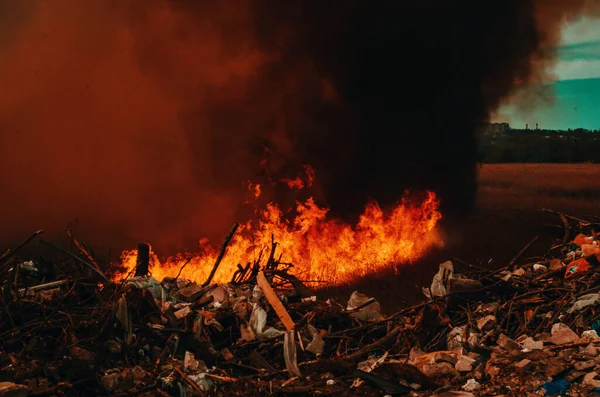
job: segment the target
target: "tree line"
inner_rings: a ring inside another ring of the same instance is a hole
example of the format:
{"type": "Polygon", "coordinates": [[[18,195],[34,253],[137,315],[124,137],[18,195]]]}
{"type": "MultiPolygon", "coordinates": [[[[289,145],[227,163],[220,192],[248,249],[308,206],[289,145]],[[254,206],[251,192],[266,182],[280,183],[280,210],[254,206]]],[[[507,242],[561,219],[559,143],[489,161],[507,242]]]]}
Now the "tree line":
{"type": "Polygon", "coordinates": [[[525,130],[511,129],[507,133],[499,135],[492,135],[486,134],[479,137],[479,161],[486,163],[582,163],[587,162],[600,163],[600,130],[588,130],[584,129],[566,130],[525,130]]]}

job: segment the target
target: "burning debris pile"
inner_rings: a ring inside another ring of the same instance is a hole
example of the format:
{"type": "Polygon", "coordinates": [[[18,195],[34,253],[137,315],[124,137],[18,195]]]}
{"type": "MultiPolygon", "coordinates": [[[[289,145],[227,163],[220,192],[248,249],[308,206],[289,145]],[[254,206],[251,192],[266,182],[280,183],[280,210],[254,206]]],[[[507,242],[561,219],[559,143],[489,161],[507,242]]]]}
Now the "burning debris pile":
{"type": "Polygon", "coordinates": [[[559,214],[565,228],[564,238],[541,259],[517,266],[531,241],[508,265],[493,271],[462,263],[469,270],[459,273],[452,262],[442,263],[430,286],[422,289],[428,300],[389,316],[382,314],[378,301],[355,291],[346,303],[334,298],[318,299],[310,285],[291,273],[291,265],[282,262],[274,240],[269,254],[230,274],[230,282],[211,283],[236,229],[226,239],[207,278],[202,282],[186,280],[179,274],[159,280],[147,274],[151,254],[147,244],[139,244],[136,267],[118,282],[110,280],[85,246],[69,235],[80,252],[75,254],[44,241],[70,260],[60,263],[41,260],[23,261],[16,257],[20,248],[36,237],[39,232],[0,257],[2,281],[0,328],[0,396],[53,395],[143,395],[147,396],[236,395],[361,395],[461,396],[590,395],[600,387],[600,315],[599,272],[600,242],[595,223],[559,214]]]}
{"type": "MultiPolygon", "coordinates": [[[[442,244],[437,228],[441,215],[439,211],[439,201],[434,193],[429,192],[419,201],[406,197],[390,211],[385,211],[375,202],[369,203],[355,225],[327,218],[329,209],[318,206],[312,198],[297,202],[292,215],[273,203],[255,209],[257,219],[237,226],[228,240],[227,256],[228,260],[222,263],[214,277],[214,282],[229,282],[232,274],[238,270],[237,264],[248,264],[248,259],[267,255],[274,239],[286,260],[294,265],[289,271],[303,280],[335,285],[339,285],[371,273],[375,273],[394,264],[413,263],[432,247],[442,244]]],[[[177,276],[200,283],[207,279],[220,255],[219,250],[203,244],[201,253],[175,256],[161,262],[157,257],[153,258],[154,265],[151,270],[153,276],[158,279],[177,276]]],[[[136,267],[137,251],[126,251],[122,258],[123,272],[113,274],[114,281],[119,281],[136,267]]],[[[251,185],[255,188],[261,185],[251,185]]]]}

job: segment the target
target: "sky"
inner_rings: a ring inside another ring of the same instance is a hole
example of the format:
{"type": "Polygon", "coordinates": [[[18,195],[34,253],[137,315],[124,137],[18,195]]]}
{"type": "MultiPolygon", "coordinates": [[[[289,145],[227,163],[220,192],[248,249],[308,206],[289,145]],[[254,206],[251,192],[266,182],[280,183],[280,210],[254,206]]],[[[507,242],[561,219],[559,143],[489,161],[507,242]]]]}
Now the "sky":
{"type": "Polygon", "coordinates": [[[580,128],[593,129],[600,129],[600,19],[584,18],[564,26],[561,35],[561,45],[556,49],[559,55],[558,61],[550,72],[554,80],[550,82],[553,94],[550,98],[540,95],[530,108],[525,109],[521,106],[511,105],[506,105],[500,108],[492,120],[498,122],[509,122],[513,128],[525,128],[526,122],[531,129],[539,122],[539,128],[558,129],[580,128]]]}

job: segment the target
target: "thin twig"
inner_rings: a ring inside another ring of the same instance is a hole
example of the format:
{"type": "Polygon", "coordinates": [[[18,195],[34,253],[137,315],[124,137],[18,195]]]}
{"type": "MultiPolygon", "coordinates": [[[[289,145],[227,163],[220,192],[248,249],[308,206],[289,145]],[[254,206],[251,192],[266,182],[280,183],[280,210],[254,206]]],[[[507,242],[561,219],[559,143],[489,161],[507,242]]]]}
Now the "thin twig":
{"type": "Polygon", "coordinates": [[[456,257],[453,257],[452,260],[462,264],[466,266],[481,270],[486,272],[490,270],[476,265],[471,264],[456,257]]]}
{"type": "Polygon", "coordinates": [[[208,285],[212,280],[224,256],[227,247],[234,235],[239,226],[240,225],[236,222],[227,236],[223,244],[222,244],[220,252],[214,265],[212,270],[207,279],[202,285],[204,287],[208,285]]]}
{"type": "Polygon", "coordinates": [[[190,256],[182,266],[179,271],[177,275],[174,280],[176,281],[178,279],[182,272],[185,267],[190,263],[194,256],[190,256]]]}
{"type": "Polygon", "coordinates": [[[175,366],[173,368],[176,373],[201,396],[205,396],[206,395],[203,390],[182,371],[179,367],[175,366]]]}
{"type": "Polygon", "coordinates": [[[59,246],[44,240],[40,240],[40,243],[51,247],[64,253],[83,264],[91,269],[103,278],[105,282],[110,283],[110,281],[100,270],[96,269],[93,265],[73,254],[59,246]]]}
{"type": "Polygon", "coordinates": [[[0,257],[0,264],[4,263],[6,261],[14,256],[17,252],[31,241],[40,234],[43,233],[43,230],[39,230],[37,231],[27,238],[14,248],[6,252],[1,256],[0,257]]]}
{"type": "Polygon", "coordinates": [[[512,267],[523,254],[539,239],[539,235],[537,236],[536,236],[518,252],[511,260],[508,264],[509,267],[512,267]]]}
{"type": "Polygon", "coordinates": [[[556,215],[561,216],[561,215],[567,218],[578,222],[583,226],[600,225],[600,223],[596,222],[591,222],[587,220],[570,215],[557,211],[545,208],[541,211],[546,212],[556,215]]]}
{"type": "Polygon", "coordinates": [[[73,236],[70,230],[67,230],[67,235],[72,241],[75,245],[85,256],[89,261],[97,270],[101,272],[101,268],[100,267],[86,247],[73,236]]]}

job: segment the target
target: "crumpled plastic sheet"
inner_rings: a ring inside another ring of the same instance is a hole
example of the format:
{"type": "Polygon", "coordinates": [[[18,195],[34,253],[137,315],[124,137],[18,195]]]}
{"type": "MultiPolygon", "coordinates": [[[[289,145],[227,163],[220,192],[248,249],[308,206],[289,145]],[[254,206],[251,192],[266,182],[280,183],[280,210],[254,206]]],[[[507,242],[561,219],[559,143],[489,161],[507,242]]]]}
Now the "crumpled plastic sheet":
{"type": "Polygon", "coordinates": [[[464,339],[469,337],[466,336],[467,326],[457,326],[450,331],[447,336],[447,345],[448,349],[452,349],[456,348],[463,347],[467,341],[464,339]]]}
{"type": "MultiPolygon", "coordinates": [[[[381,308],[379,303],[375,300],[373,302],[364,307],[357,311],[350,314],[353,317],[359,320],[368,321],[382,321],[385,319],[381,313],[381,308]]],[[[366,295],[362,294],[357,291],[354,291],[351,296],[347,304],[346,310],[350,311],[368,302],[371,298],[366,295]]]]}
{"type": "Polygon", "coordinates": [[[23,269],[35,274],[39,273],[38,272],[38,270],[33,261],[29,260],[31,261],[25,261],[20,263],[19,266],[20,269],[23,269]]]}
{"type": "Polygon", "coordinates": [[[591,267],[589,262],[585,258],[581,258],[571,262],[567,267],[565,274],[565,279],[569,279],[574,277],[579,276],[588,271],[591,267]]]}
{"type": "Polygon", "coordinates": [[[571,386],[570,382],[563,379],[552,382],[547,382],[542,385],[542,388],[546,391],[544,396],[561,396],[565,394],[569,390],[571,386]]]}
{"type": "Polygon", "coordinates": [[[295,376],[300,377],[301,373],[298,367],[297,362],[297,354],[295,340],[295,332],[293,330],[285,332],[284,337],[284,359],[286,368],[291,376],[295,376]]]}
{"type": "Polygon", "coordinates": [[[358,363],[357,365],[357,369],[369,373],[379,366],[383,363],[384,363],[388,356],[388,352],[385,352],[382,356],[378,358],[374,356],[370,357],[366,360],[358,363]]]}
{"type": "Polygon", "coordinates": [[[214,383],[211,379],[206,376],[208,374],[205,372],[200,372],[202,373],[188,375],[189,378],[195,383],[204,391],[209,391],[214,387],[214,383]]]}
{"type": "Polygon", "coordinates": [[[430,288],[424,288],[422,289],[425,296],[430,299],[437,297],[441,297],[447,295],[449,292],[449,282],[453,277],[454,273],[454,269],[452,261],[447,261],[439,265],[439,270],[433,278],[432,283],[430,288]]]}
{"type": "Polygon", "coordinates": [[[267,320],[267,314],[265,310],[257,303],[253,303],[253,309],[250,318],[249,323],[251,328],[254,332],[256,336],[259,340],[264,340],[273,338],[282,335],[284,331],[281,331],[269,326],[266,326],[267,320]]]}
{"type": "Polygon", "coordinates": [[[161,307],[163,302],[170,301],[175,301],[175,299],[168,294],[164,289],[160,283],[153,277],[142,276],[138,276],[127,280],[127,285],[132,285],[138,288],[142,289],[146,289],[150,291],[154,299],[159,302],[160,302],[161,307]]]}
{"type": "Polygon", "coordinates": [[[580,297],[567,312],[572,313],[576,311],[579,311],[586,307],[591,306],[597,305],[600,301],[600,296],[597,292],[593,294],[588,294],[580,297]]]}
{"type": "Polygon", "coordinates": [[[312,337],[312,341],[306,346],[306,350],[311,352],[317,356],[321,355],[323,352],[325,343],[319,334],[318,330],[313,326],[309,324],[307,327],[312,337]]]}

